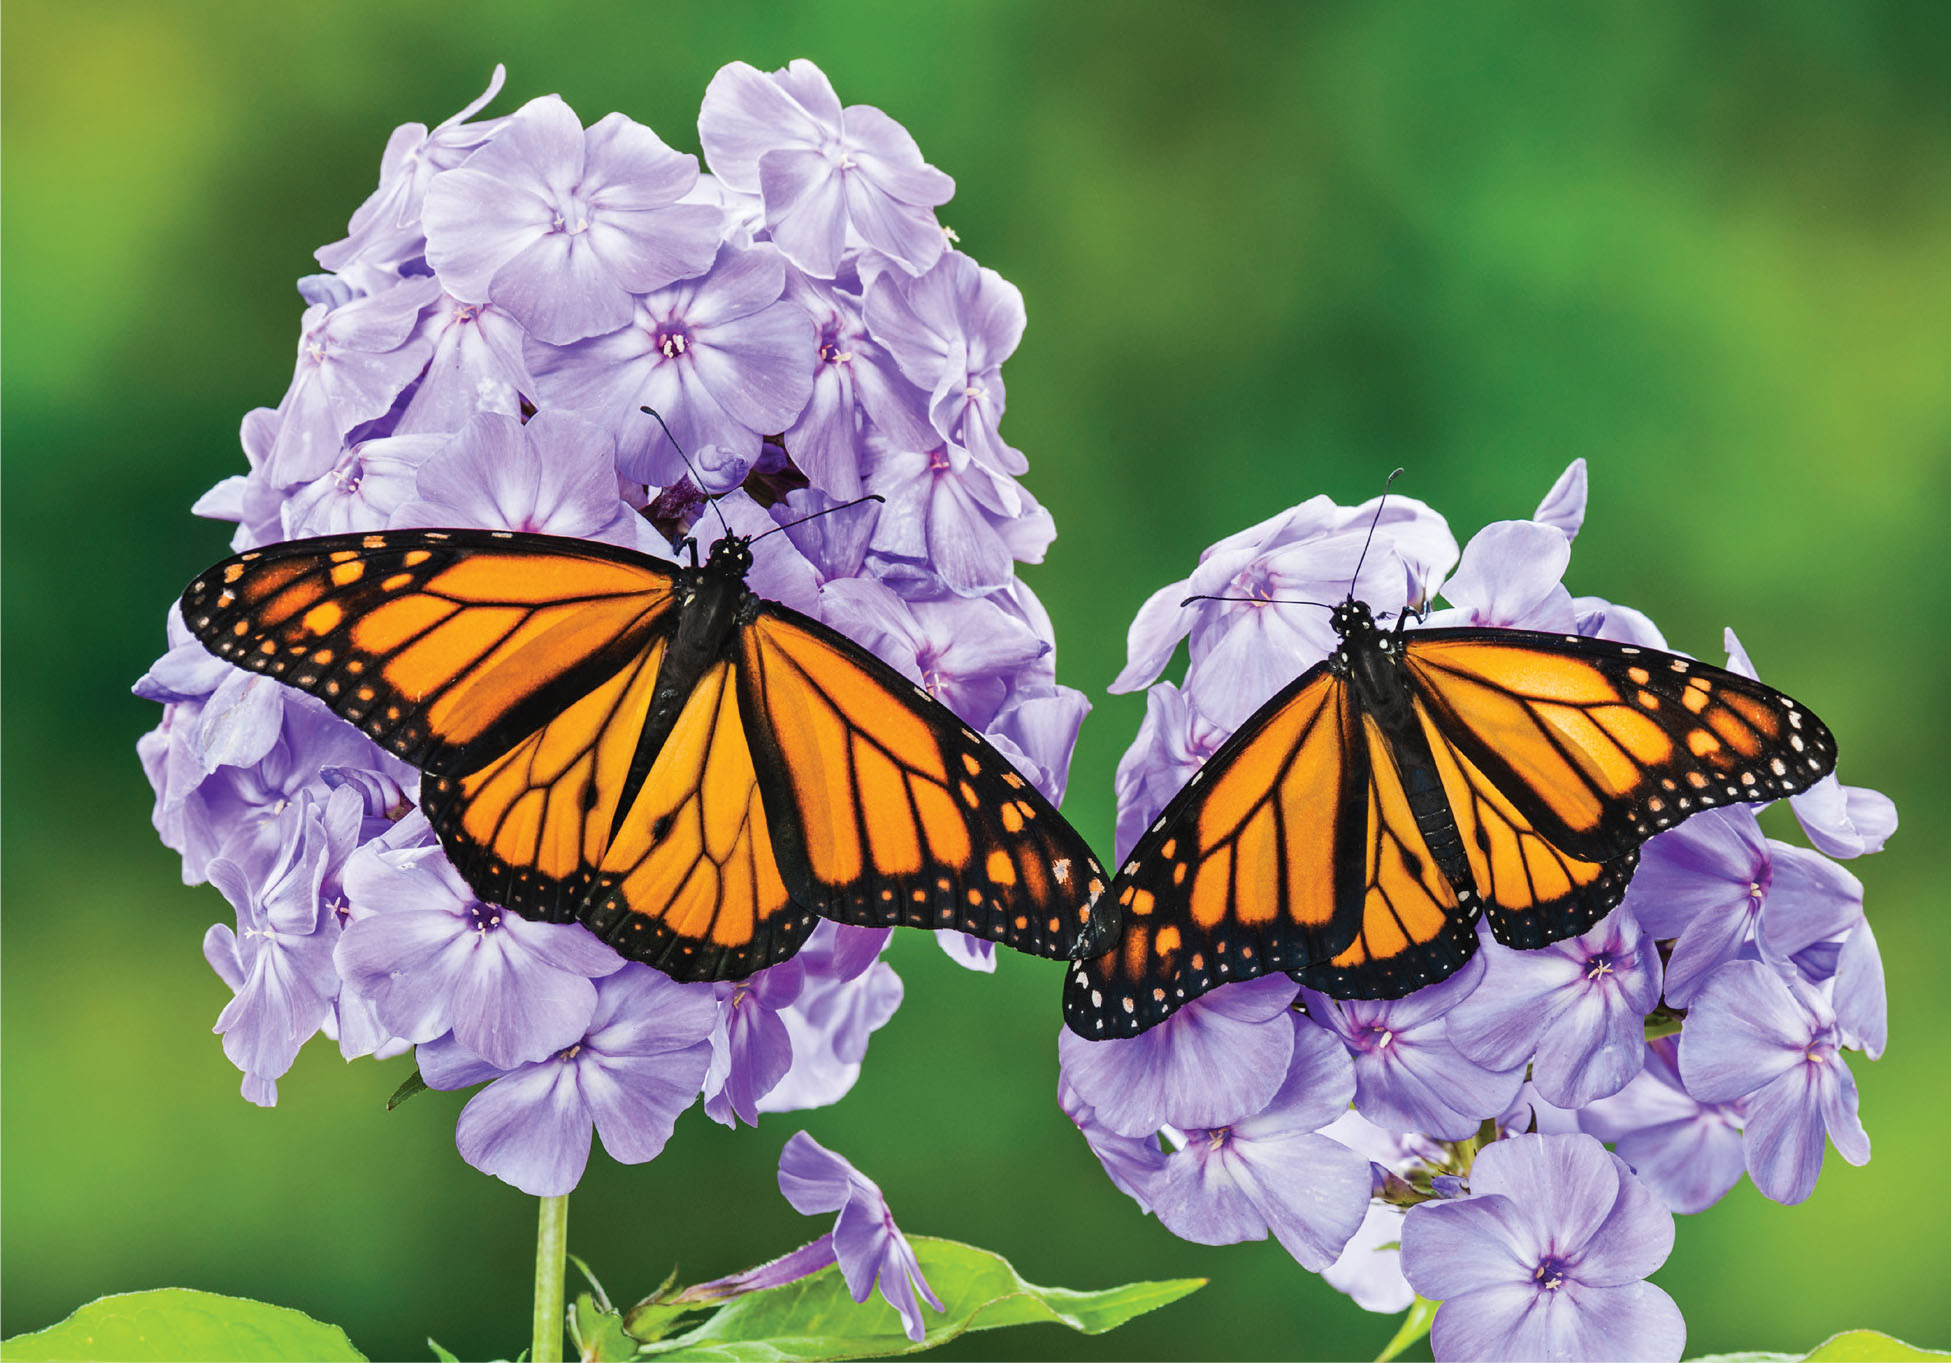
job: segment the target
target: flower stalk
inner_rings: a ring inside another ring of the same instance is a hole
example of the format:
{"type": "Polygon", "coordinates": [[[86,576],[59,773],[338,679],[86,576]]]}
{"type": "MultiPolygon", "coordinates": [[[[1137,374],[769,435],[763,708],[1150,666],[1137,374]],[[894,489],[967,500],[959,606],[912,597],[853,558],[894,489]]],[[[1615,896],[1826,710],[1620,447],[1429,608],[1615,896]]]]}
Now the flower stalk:
{"type": "Polygon", "coordinates": [[[566,1236],[568,1199],[566,1195],[540,1197],[539,1206],[531,1359],[536,1363],[561,1363],[563,1352],[562,1344],[566,1325],[565,1306],[566,1236]]]}

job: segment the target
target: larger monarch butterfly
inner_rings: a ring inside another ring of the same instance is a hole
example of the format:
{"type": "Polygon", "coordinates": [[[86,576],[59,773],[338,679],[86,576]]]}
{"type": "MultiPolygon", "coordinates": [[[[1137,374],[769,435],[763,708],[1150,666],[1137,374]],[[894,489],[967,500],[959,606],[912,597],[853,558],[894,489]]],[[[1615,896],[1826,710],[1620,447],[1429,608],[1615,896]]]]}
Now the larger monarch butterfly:
{"type": "Polygon", "coordinates": [[[726,533],[701,567],[692,541],[690,568],[594,541],[455,528],[344,535],[293,541],[233,556],[197,577],[181,596],[182,615],[196,637],[220,657],[308,692],[424,773],[420,802],[454,865],[481,898],[536,920],[584,922],[624,954],[683,980],[736,979],[793,955],[821,916],[845,923],[958,928],[1030,953],[1067,959],[1098,953],[1116,935],[1116,914],[1095,913],[1105,876],[1079,835],[995,748],[905,677],[834,630],[746,589],[751,540],[726,533]]]}
{"type": "Polygon", "coordinates": [[[1068,975],[1063,1003],[1067,1026],[1089,1040],[1137,1035],[1216,986],[1281,970],[1333,997],[1394,998],[1449,976],[1475,952],[1480,915],[1502,944],[1531,949],[1584,932],[1620,902],[1645,839],[1705,808],[1797,793],[1834,769],[1835,745],[1829,730],[1796,700],[1730,671],[1660,651],[1581,636],[1486,628],[1382,629],[1352,591],[1330,617],[1340,646],[1251,715],[1179,791],[1133,849],[1109,893],[1126,918],[1122,941],[1068,975]]]}

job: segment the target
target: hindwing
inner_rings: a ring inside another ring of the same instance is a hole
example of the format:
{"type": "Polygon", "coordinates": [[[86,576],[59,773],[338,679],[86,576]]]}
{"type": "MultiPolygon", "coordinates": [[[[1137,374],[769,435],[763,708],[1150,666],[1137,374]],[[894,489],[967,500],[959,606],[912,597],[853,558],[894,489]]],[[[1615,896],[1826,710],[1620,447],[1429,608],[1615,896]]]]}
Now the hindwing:
{"type": "Polygon", "coordinates": [[[1096,952],[1116,937],[1119,917],[1099,904],[1106,878],[1093,853],[1041,794],[987,741],[894,669],[826,626],[775,603],[765,603],[739,634],[738,690],[784,882],[798,902],[843,923],[958,929],[1032,954],[1069,959],[1096,952]]]}

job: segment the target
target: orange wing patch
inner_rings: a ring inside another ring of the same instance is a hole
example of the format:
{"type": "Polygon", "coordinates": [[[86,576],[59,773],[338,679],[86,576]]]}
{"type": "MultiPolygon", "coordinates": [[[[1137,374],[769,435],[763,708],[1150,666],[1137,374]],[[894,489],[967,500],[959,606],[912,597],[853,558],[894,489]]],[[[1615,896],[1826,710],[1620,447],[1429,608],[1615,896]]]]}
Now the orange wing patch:
{"type": "Polygon", "coordinates": [[[1418,823],[1401,778],[1391,744],[1373,717],[1362,717],[1362,741],[1367,747],[1369,776],[1365,806],[1366,847],[1359,927],[1352,941],[1330,958],[1294,972],[1304,985],[1341,997],[1398,997],[1452,974],[1476,949],[1474,904],[1465,904],[1447,878],[1418,823]]]}
{"type": "Polygon", "coordinates": [[[431,771],[462,775],[525,738],[573,699],[628,664],[666,624],[673,579],[649,560],[618,559],[606,547],[547,537],[506,539],[483,532],[401,531],[308,541],[303,552],[271,550],[238,557],[199,578],[183,595],[183,615],[193,632],[220,657],[314,694],[392,752],[431,771]]]}
{"type": "Polygon", "coordinates": [[[1833,766],[1834,742],[1827,729],[1788,696],[1713,665],[1602,640],[1508,631],[1411,632],[1404,649],[1405,668],[1436,726],[1537,834],[1572,857],[1605,864],[1700,809],[1800,791],[1833,766]]]}
{"type": "Polygon", "coordinates": [[[647,961],[679,979],[738,978],[793,953],[815,925],[812,914],[792,902],[779,873],[753,759],[745,735],[730,663],[711,667],[694,687],[598,870],[606,891],[594,897],[586,921],[634,959],[647,961]]]}
{"type": "Polygon", "coordinates": [[[779,857],[779,873],[794,899],[823,915],[847,923],[954,928],[1045,956],[1073,955],[1115,936],[1117,915],[1092,916],[1107,879],[1095,859],[1055,811],[994,748],[891,669],[816,622],[770,603],[742,630],[738,692],[779,857]]]}
{"type": "Polygon", "coordinates": [[[1202,771],[1215,773],[1207,784],[1194,777],[1141,839],[1120,874],[1119,903],[1125,914],[1125,937],[1116,949],[1076,967],[1067,982],[1064,1008],[1074,1030],[1091,1037],[1130,1035],[1149,1027],[1185,1002],[1222,984],[1321,961],[1346,947],[1360,930],[1360,805],[1367,752],[1348,742],[1357,733],[1351,689],[1323,667],[1298,680],[1270,710],[1268,721],[1220,749],[1202,771]]]}
{"type": "Polygon", "coordinates": [[[1637,847],[1606,863],[1578,859],[1552,845],[1531,823],[1440,730],[1425,705],[1417,703],[1417,715],[1427,737],[1488,922],[1500,943],[1527,950],[1586,931],[1618,903],[1639,857],[1637,847]]]}

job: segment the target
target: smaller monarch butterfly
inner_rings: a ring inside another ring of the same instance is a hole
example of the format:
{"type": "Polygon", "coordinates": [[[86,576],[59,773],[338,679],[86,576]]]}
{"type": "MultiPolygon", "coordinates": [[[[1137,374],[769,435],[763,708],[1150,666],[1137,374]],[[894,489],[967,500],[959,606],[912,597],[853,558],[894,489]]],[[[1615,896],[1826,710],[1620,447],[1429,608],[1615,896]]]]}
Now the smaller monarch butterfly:
{"type": "Polygon", "coordinates": [[[1126,918],[1122,940],[1066,977],[1065,1023],[1088,1040],[1135,1036],[1214,987],[1279,971],[1336,998],[1395,998],[1449,976],[1475,952],[1480,915],[1503,945],[1531,949],[1584,932],[1620,902],[1645,840],[1703,809],[1801,792],[1835,768],[1835,743],[1828,729],[1795,699],[1729,671],[1665,652],[1582,636],[1487,628],[1382,629],[1352,591],[1330,617],[1340,646],[1256,711],[1193,775],[1139,841],[1108,892],[1126,918]]]}
{"type": "Polygon", "coordinates": [[[1099,953],[1116,935],[1118,915],[1098,910],[1105,874],[1080,836],[1000,752],[922,689],[842,634],[746,588],[751,538],[727,534],[689,568],[604,543],[502,531],[426,529],[304,539],[237,554],[198,576],[182,594],[182,614],[195,636],[220,657],[308,692],[424,773],[420,802],[453,864],[480,898],[536,920],[583,922],[624,954],[683,980],[737,979],[792,956],[820,916],[849,924],[956,928],[1033,954],[1070,959],[1099,953]]]}

